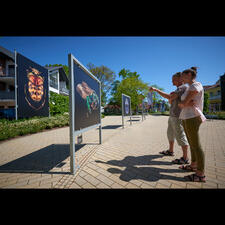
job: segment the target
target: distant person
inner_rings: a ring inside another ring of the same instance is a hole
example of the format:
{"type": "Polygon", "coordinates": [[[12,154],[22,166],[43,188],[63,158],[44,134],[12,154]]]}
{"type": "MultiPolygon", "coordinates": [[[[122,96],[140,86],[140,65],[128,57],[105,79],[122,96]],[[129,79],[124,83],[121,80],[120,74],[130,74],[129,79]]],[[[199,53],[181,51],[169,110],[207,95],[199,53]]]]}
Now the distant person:
{"type": "Polygon", "coordinates": [[[191,164],[189,165],[182,166],[179,168],[189,171],[195,171],[195,173],[191,175],[185,177],[187,180],[192,181],[205,182],[205,177],[204,173],[205,165],[205,156],[200,143],[199,132],[199,128],[202,122],[204,122],[206,119],[203,113],[204,91],[203,87],[201,83],[196,81],[197,71],[197,67],[191,67],[191,69],[184,70],[182,73],[182,78],[185,83],[189,84],[189,87],[181,97],[181,103],[179,103],[179,106],[182,110],[179,117],[183,122],[183,126],[190,146],[191,154],[191,164]]]}
{"type": "Polygon", "coordinates": [[[170,115],[168,121],[167,136],[169,143],[169,150],[166,150],[159,153],[168,156],[174,156],[174,142],[176,138],[178,145],[182,147],[183,152],[183,156],[181,158],[177,159],[174,160],[173,163],[178,164],[188,164],[188,155],[187,157],[188,142],[182,125],[182,121],[179,118],[181,110],[178,106],[179,101],[181,96],[185,91],[188,87],[188,85],[183,85],[183,81],[181,79],[181,74],[182,73],[178,72],[172,76],[172,84],[178,88],[173,92],[169,94],[163,92],[158,89],[151,87],[150,87],[149,91],[155,91],[161,95],[162,97],[166,98],[170,101],[171,105],[170,110],[170,115]]]}

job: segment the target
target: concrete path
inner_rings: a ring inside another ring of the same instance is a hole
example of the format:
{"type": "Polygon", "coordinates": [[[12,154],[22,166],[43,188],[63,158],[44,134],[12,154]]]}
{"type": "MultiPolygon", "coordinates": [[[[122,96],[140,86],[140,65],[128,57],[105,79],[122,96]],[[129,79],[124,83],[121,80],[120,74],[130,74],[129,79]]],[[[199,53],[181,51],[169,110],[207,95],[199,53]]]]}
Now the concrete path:
{"type": "Polygon", "coordinates": [[[172,157],[159,155],[159,151],[166,150],[168,146],[166,135],[168,116],[146,116],[146,120],[142,121],[141,117],[133,117],[133,123],[130,127],[129,120],[127,116],[125,130],[121,126],[121,116],[108,116],[102,119],[102,133],[103,141],[102,145],[98,145],[98,129],[91,130],[83,134],[83,144],[77,146],[76,159],[80,167],[74,176],[70,174],[69,139],[69,127],[62,128],[13,139],[9,141],[0,142],[0,188],[225,188],[225,120],[211,120],[207,121],[201,125],[200,132],[202,146],[205,152],[206,160],[206,183],[188,182],[184,181],[184,176],[189,174],[178,169],[178,165],[171,164],[172,160],[182,156],[182,151],[176,143],[175,146],[175,156],[172,157]]]}

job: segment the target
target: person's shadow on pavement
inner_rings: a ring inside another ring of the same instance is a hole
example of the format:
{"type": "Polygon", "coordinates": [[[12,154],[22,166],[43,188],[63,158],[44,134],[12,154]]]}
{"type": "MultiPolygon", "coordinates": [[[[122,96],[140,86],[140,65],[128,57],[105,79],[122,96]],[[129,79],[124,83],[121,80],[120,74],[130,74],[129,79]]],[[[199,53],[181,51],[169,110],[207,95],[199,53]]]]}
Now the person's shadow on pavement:
{"type": "Polygon", "coordinates": [[[172,163],[171,162],[161,161],[151,161],[154,159],[165,157],[162,155],[145,155],[143,156],[138,156],[136,157],[132,156],[128,156],[121,160],[110,160],[106,162],[98,160],[94,160],[96,161],[94,162],[101,163],[122,167],[125,167],[125,169],[121,170],[117,168],[111,168],[107,169],[107,171],[113,174],[121,174],[120,177],[121,180],[128,182],[133,179],[142,179],[148,181],[157,181],[160,179],[170,179],[180,181],[185,181],[184,177],[180,177],[162,174],[160,173],[177,173],[181,172],[183,173],[185,172],[180,169],[166,169],[154,167],[151,166],[154,165],[172,165],[172,163]]]}

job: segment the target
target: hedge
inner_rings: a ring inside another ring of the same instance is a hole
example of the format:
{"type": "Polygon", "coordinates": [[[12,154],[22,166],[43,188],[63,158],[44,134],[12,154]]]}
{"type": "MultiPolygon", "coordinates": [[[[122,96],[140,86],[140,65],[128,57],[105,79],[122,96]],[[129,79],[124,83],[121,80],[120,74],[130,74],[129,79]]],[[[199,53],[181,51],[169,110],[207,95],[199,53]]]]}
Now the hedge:
{"type": "MultiPolygon", "coordinates": [[[[69,126],[69,96],[65,96],[57,94],[53,92],[50,92],[50,99],[49,103],[50,107],[50,117],[35,117],[28,119],[10,120],[4,119],[0,120],[0,141],[19,136],[36,133],[42,131],[46,129],[51,129],[56,127],[60,127],[69,126]]],[[[104,115],[102,115],[102,118],[104,118],[104,115]]]]}
{"type": "Polygon", "coordinates": [[[66,96],[55,93],[51,91],[50,92],[50,98],[49,102],[50,110],[50,115],[62,114],[66,112],[69,112],[69,96],[66,96]]]}
{"type": "Polygon", "coordinates": [[[66,113],[62,115],[57,115],[49,117],[34,117],[30,119],[12,120],[14,121],[5,120],[7,119],[0,120],[0,141],[8,139],[13,137],[20,136],[28,134],[36,133],[46,129],[51,129],[51,128],[68,126],[69,124],[69,115],[70,114],[66,113]]]}

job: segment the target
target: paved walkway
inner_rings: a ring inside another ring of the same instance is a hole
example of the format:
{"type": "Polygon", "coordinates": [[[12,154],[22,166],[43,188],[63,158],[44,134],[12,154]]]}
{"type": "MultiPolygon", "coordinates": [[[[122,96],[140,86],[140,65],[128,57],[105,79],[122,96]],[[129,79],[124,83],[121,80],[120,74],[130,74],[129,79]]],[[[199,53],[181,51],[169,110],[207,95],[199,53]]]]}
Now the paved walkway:
{"type": "Polygon", "coordinates": [[[184,176],[189,174],[178,169],[178,165],[171,164],[171,160],[182,156],[182,151],[175,142],[175,156],[171,157],[161,155],[157,152],[168,149],[166,133],[168,116],[147,116],[146,120],[142,121],[141,117],[133,117],[133,123],[131,127],[127,118],[125,130],[121,126],[121,116],[106,116],[102,121],[102,133],[103,141],[102,145],[98,145],[98,129],[91,130],[83,134],[83,144],[77,147],[76,156],[77,162],[80,166],[75,175],[70,175],[69,146],[69,127],[62,128],[13,139],[9,141],[0,142],[0,188],[168,188],[225,188],[225,120],[210,120],[201,125],[200,132],[202,146],[205,152],[206,162],[206,183],[188,182],[184,181],[184,176]]]}

